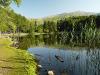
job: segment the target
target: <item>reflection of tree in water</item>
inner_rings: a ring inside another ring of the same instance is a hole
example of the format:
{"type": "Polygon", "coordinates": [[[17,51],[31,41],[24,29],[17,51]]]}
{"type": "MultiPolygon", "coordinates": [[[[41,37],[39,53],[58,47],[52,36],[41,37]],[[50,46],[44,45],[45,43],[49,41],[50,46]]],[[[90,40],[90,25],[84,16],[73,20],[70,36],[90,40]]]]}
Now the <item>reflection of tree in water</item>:
{"type": "Polygon", "coordinates": [[[18,43],[19,41],[18,46],[19,44],[19,48],[23,49],[27,49],[32,46],[35,47],[33,46],[38,46],[43,45],[43,35],[27,35],[29,36],[19,37],[18,43]]]}
{"type": "Polygon", "coordinates": [[[17,48],[25,49],[25,50],[29,48],[31,45],[35,43],[36,42],[32,39],[36,39],[34,38],[36,37],[32,36],[28,35],[30,36],[20,37],[18,41],[19,47],[17,48]]]}
{"type": "Polygon", "coordinates": [[[53,45],[51,46],[60,45],[67,45],[69,43],[67,39],[66,40],[67,35],[64,35],[63,33],[61,34],[55,34],[43,35],[43,37],[45,45],[50,45],[48,46],[53,45]]]}
{"type": "MultiPolygon", "coordinates": [[[[75,46],[75,45],[74,41],[73,43],[70,43],[70,41],[69,37],[66,36],[68,36],[67,33],[61,33],[59,34],[52,34],[38,35],[30,35],[22,37],[19,38],[19,48],[27,49],[28,47],[33,46],[47,46],[51,47],[49,46],[56,47],[62,47],[60,48],[64,47],[65,47],[65,48],[69,46],[70,47],[75,46]],[[65,36],[65,34],[66,34],[66,35],[65,36]]],[[[78,46],[77,44],[76,46],[78,46]]]]}
{"type": "Polygon", "coordinates": [[[49,35],[43,35],[43,37],[45,45],[50,45],[48,46],[52,45],[55,45],[57,42],[57,36],[55,35],[51,34],[49,35]]]}
{"type": "Polygon", "coordinates": [[[86,65],[88,65],[86,67],[86,72],[87,70],[86,74],[87,73],[86,75],[100,75],[100,51],[98,50],[91,50],[87,51],[87,59],[86,63],[87,61],[86,65]]]}
{"type": "Polygon", "coordinates": [[[100,51],[96,49],[92,50],[89,50],[85,51],[87,50],[83,51],[85,50],[81,51],[70,51],[68,54],[68,51],[66,55],[66,53],[64,54],[62,55],[64,55],[63,58],[65,56],[66,61],[64,62],[63,66],[67,71],[69,74],[70,75],[100,75],[100,51]]]}

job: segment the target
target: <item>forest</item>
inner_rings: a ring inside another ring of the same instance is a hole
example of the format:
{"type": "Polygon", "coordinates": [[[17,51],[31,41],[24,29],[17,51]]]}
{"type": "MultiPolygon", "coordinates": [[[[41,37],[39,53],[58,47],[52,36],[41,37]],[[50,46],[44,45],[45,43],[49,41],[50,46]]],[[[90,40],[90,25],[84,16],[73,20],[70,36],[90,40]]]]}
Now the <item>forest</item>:
{"type": "Polygon", "coordinates": [[[1,15],[0,13],[0,32],[1,34],[22,33],[30,33],[32,34],[37,33],[54,34],[58,34],[65,37],[62,39],[66,39],[66,43],[69,44],[73,44],[73,46],[77,45],[86,46],[91,46],[92,43],[92,47],[99,46],[100,42],[100,16],[98,15],[81,16],[75,16],[59,18],[52,19],[52,17],[48,19],[49,18],[37,19],[33,19],[35,18],[29,19],[19,14],[15,13],[12,9],[4,8],[0,7],[1,10],[0,11],[1,15]]]}

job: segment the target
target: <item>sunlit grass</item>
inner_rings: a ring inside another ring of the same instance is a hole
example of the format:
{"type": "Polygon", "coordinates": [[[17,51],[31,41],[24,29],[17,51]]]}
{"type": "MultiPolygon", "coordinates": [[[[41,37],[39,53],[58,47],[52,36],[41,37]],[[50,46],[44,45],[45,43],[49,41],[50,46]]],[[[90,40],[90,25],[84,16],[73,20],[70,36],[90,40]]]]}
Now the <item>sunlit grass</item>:
{"type": "Polygon", "coordinates": [[[0,70],[2,70],[0,74],[7,75],[36,75],[36,69],[37,69],[36,65],[37,65],[35,61],[35,57],[34,59],[27,51],[17,49],[13,47],[8,46],[13,43],[11,42],[13,41],[8,40],[10,39],[0,38],[0,70]]]}

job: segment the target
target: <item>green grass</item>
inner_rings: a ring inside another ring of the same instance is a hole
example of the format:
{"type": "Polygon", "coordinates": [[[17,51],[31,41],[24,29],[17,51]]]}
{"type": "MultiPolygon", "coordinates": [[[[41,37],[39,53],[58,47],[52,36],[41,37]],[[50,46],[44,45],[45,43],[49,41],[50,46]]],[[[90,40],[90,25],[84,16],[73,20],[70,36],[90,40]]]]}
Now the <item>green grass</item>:
{"type": "Polygon", "coordinates": [[[35,58],[32,58],[34,57],[30,55],[27,51],[14,48],[15,47],[10,47],[10,44],[12,44],[12,41],[9,39],[4,38],[0,38],[0,75],[36,75],[37,65],[36,60],[35,62],[35,58]]]}

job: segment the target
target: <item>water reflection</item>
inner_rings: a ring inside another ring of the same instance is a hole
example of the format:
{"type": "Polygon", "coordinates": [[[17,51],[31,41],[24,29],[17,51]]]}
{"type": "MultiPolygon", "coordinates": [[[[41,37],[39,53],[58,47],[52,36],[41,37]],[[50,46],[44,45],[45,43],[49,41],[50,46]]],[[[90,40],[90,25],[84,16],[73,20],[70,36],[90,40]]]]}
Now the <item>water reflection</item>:
{"type": "Polygon", "coordinates": [[[55,34],[57,35],[51,34],[47,35],[47,34],[43,35],[30,35],[22,37],[17,37],[18,45],[19,48],[23,49],[27,49],[32,46],[32,47],[35,46],[41,46],[54,47],[64,48],[68,45],[73,46],[71,45],[73,44],[69,45],[71,44],[69,42],[67,38],[66,40],[64,35],[63,37],[61,34],[55,34]]]}
{"type": "Polygon", "coordinates": [[[40,63],[43,67],[44,68],[40,69],[40,75],[47,75],[47,71],[49,70],[53,70],[55,73],[55,75],[100,75],[100,49],[91,49],[83,48],[78,50],[68,49],[67,50],[67,45],[69,44],[68,40],[64,39],[65,36],[63,36],[59,34],[60,35],[54,35],[50,34],[52,35],[34,35],[36,36],[30,35],[32,36],[19,37],[17,38],[18,42],[18,48],[30,50],[28,51],[36,55],[36,56],[39,61],[39,65],[40,63]],[[58,56],[62,59],[61,60],[64,60],[64,62],[61,62],[60,59],[54,56],[58,56]]]}
{"type": "Polygon", "coordinates": [[[96,49],[97,50],[89,50],[89,51],[84,49],[80,50],[76,51],[78,50],[64,50],[58,49],[46,48],[42,48],[36,47],[38,48],[30,48],[28,49],[31,53],[36,54],[38,54],[37,57],[39,61],[39,65],[40,63],[43,67],[40,71],[40,75],[46,75],[48,70],[52,70],[54,71],[56,75],[64,75],[62,74],[68,75],[66,74],[71,75],[100,75],[100,51],[96,49]],[[64,60],[64,62],[60,62],[59,60],[55,58],[55,55],[57,55],[63,58],[64,60]]]}

